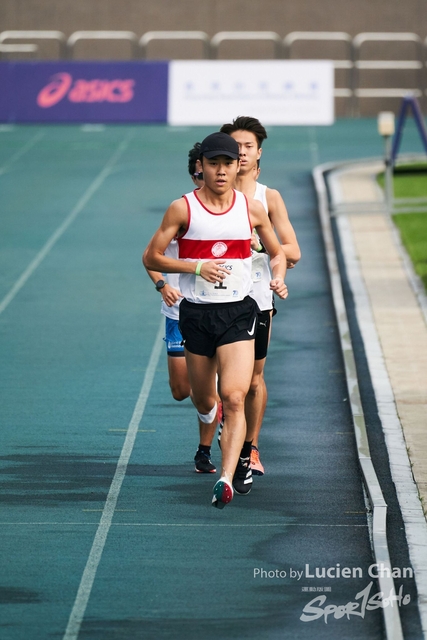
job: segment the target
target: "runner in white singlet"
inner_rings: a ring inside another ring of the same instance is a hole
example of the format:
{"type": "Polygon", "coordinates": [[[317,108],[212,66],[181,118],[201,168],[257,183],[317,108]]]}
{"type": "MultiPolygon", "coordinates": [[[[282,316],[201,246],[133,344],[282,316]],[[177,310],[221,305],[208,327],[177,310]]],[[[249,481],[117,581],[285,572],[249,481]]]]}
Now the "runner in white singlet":
{"type": "MultiPolygon", "coordinates": [[[[221,131],[230,135],[238,142],[240,155],[240,169],[236,181],[236,187],[246,195],[260,201],[266,210],[286,255],[288,268],[293,268],[301,256],[295,232],[290,222],[286,207],[279,192],[257,182],[257,169],[262,152],[262,143],[267,137],[266,130],[256,118],[241,115],[231,123],[222,126],[221,131]]],[[[273,313],[273,299],[269,284],[269,261],[262,244],[255,233],[253,240],[253,290],[251,294],[257,302],[262,314],[259,320],[255,345],[255,364],[250,389],[246,401],[247,434],[242,455],[246,455],[251,450],[251,467],[254,475],[264,475],[264,467],[259,458],[258,440],[267,403],[267,390],[264,378],[264,370],[271,330],[271,320],[273,313]]]]}

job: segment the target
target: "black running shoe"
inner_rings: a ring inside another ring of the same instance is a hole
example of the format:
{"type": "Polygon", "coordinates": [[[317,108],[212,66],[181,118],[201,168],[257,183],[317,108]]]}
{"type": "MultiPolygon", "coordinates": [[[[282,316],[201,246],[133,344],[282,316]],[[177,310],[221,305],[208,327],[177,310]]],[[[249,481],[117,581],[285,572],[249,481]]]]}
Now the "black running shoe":
{"type": "Polygon", "coordinates": [[[233,479],[233,487],[236,493],[241,495],[245,495],[249,493],[252,487],[253,480],[249,457],[245,458],[240,457],[237,465],[233,479]]]}
{"type": "Polygon", "coordinates": [[[196,453],[194,460],[195,462],[195,471],[198,473],[216,473],[216,468],[212,463],[210,458],[208,454],[202,451],[198,450],[196,453]]]}

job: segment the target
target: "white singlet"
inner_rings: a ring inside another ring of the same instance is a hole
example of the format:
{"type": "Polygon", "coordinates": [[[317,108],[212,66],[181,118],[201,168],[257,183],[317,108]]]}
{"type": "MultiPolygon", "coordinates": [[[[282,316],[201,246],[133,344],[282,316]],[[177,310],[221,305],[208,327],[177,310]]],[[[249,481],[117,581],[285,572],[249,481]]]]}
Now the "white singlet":
{"type": "MultiPolygon", "coordinates": [[[[179,320],[179,305],[182,298],[180,298],[172,307],[168,307],[162,299],[161,308],[161,313],[166,316],[174,320],[179,320]]],[[[169,257],[177,259],[178,257],[178,244],[176,239],[173,239],[165,250],[164,254],[169,257]]],[[[174,288],[179,290],[179,273],[171,273],[167,275],[167,281],[170,286],[174,288]]]]}
{"type": "Polygon", "coordinates": [[[251,268],[252,261],[250,244],[251,238],[251,227],[246,196],[240,192],[233,190],[233,203],[227,211],[220,213],[211,212],[199,199],[196,190],[185,195],[188,211],[188,228],[184,235],[178,239],[179,259],[196,262],[213,260],[223,258],[225,267],[229,273],[222,283],[209,283],[200,275],[180,273],[180,290],[188,301],[198,303],[223,303],[243,300],[250,292],[252,287],[251,268]]]}
{"type": "MultiPolygon", "coordinates": [[[[258,253],[252,249],[252,275],[253,285],[250,296],[255,299],[261,311],[271,310],[273,307],[273,294],[270,288],[271,275],[269,263],[270,259],[268,253],[258,253]]],[[[267,186],[257,182],[254,198],[262,203],[268,214],[268,208],[266,196],[266,192],[267,186]]]]}

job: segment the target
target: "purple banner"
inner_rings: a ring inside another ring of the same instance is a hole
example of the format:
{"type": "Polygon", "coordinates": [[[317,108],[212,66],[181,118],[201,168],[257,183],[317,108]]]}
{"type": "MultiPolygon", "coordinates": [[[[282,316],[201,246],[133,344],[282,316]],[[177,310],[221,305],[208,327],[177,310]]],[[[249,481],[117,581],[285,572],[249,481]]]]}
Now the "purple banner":
{"type": "Polygon", "coordinates": [[[154,122],[165,123],[167,119],[168,61],[112,62],[66,62],[0,62],[0,122],[85,122],[89,123],[110,122],[154,122]]]}
{"type": "Polygon", "coordinates": [[[0,63],[0,122],[7,122],[9,113],[10,91],[10,66],[6,63],[0,63]]]}

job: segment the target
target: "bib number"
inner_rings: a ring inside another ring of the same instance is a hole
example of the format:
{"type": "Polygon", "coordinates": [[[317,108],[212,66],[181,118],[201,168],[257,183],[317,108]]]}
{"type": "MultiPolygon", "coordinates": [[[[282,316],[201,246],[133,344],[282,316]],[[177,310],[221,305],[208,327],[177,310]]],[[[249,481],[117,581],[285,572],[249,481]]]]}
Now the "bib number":
{"type": "Polygon", "coordinates": [[[199,297],[215,301],[218,300],[237,300],[241,299],[242,293],[242,281],[243,265],[239,260],[235,262],[226,262],[220,266],[225,268],[228,274],[222,282],[216,283],[211,283],[207,281],[201,276],[196,276],[195,281],[195,294],[199,297]]]}

